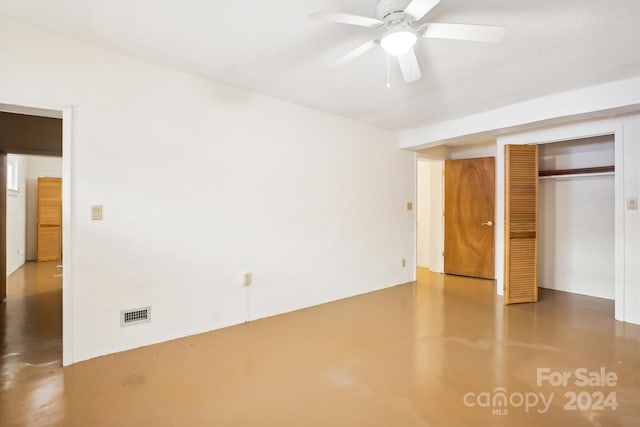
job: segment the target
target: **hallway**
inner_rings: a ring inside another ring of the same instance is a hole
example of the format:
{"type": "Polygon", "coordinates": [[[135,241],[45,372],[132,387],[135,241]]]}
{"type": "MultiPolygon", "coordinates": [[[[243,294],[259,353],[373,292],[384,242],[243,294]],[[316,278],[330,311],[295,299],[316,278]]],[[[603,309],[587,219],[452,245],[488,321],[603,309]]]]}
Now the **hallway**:
{"type": "Polygon", "coordinates": [[[381,426],[461,427],[470,426],[635,426],[640,418],[640,327],[614,321],[612,301],[541,289],[540,303],[505,306],[494,293],[495,282],[420,272],[419,281],[245,324],[86,361],[64,368],[60,368],[60,280],[54,263],[27,264],[9,279],[10,298],[0,314],[0,336],[3,349],[0,396],[0,423],[3,427],[26,426],[209,426],[381,426]],[[584,366],[589,372],[603,369],[617,376],[615,385],[575,386],[573,376],[567,386],[538,385],[537,369],[573,373],[584,366]],[[566,410],[566,392],[616,393],[617,408],[566,410]],[[485,405],[481,393],[490,393],[502,386],[506,393],[551,398],[546,408],[541,401],[527,409],[515,400],[505,406],[485,405]]]}

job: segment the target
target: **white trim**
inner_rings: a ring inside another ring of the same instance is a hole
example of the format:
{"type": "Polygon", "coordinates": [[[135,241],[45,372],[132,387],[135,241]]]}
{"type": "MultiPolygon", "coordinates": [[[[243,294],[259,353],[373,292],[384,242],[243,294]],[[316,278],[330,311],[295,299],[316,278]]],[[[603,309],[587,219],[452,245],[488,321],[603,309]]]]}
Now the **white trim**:
{"type": "Polygon", "coordinates": [[[438,272],[444,274],[444,261],[445,231],[444,216],[443,214],[445,206],[445,182],[444,178],[445,164],[445,159],[444,159],[437,162],[440,169],[440,182],[438,198],[439,204],[439,209],[437,212],[439,222],[440,232],[438,235],[438,247],[437,251],[438,263],[438,272]]]}
{"type": "Polygon", "coordinates": [[[418,153],[414,153],[414,204],[413,202],[414,219],[413,223],[414,251],[413,257],[414,261],[413,265],[414,265],[413,277],[412,281],[417,281],[418,255],[418,235],[417,237],[418,229],[418,208],[419,210],[418,201],[418,188],[419,184],[418,179],[418,163],[420,160],[418,153]]]}
{"type": "Polygon", "coordinates": [[[66,107],[55,106],[39,104],[33,104],[17,101],[8,100],[4,99],[0,99],[0,111],[9,113],[31,115],[52,118],[63,118],[63,112],[66,107]]]}
{"type": "Polygon", "coordinates": [[[63,218],[63,286],[62,293],[63,317],[62,321],[63,327],[62,337],[63,341],[63,347],[62,362],[63,366],[71,365],[74,361],[73,352],[74,334],[73,336],[73,306],[74,298],[72,276],[73,269],[72,264],[73,259],[72,246],[72,175],[71,171],[72,159],[72,107],[68,107],[63,110],[63,126],[62,145],[63,149],[62,164],[63,218]]]}
{"type": "Polygon", "coordinates": [[[626,292],[625,269],[625,231],[624,200],[624,127],[622,123],[613,126],[614,134],[614,162],[615,166],[614,187],[614,202],[615,206],[614,211],[615,224],[614,253],[614,275],[615,287],[614,291],[615,303],[615,320],[625,321],[625,306],[626,292]]]}
{"type": "MultiPolygon", "coordinates": [[[[509,144],[541,144],[606,135],[614,135],[615,169],[614,187],[615,245],[614,257],[615,261],[615,320],[625,321],[624,303],[625,299],[624,258],[624,192],[623,179],[624,175],[623,148],[623,123],[619,120],[605,120],[601,121],[561,127],[497,138],[497,171],[496,194],[504,194],[504,145],[509,144]]],[[[502,295],[504,279],[503,275],[504,265],[504,198],[498,198],[496,222],[496,255],[496,276],[497,294],[502,295]]]]}

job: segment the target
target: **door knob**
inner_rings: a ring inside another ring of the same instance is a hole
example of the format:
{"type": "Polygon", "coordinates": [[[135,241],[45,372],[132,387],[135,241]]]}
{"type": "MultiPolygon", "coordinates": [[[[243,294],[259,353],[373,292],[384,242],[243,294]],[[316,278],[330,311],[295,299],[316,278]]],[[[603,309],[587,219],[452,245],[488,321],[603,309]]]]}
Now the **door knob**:
{"type": "Polygon", "coordinates": [[[489,221],[482,223],[482,226],[486,226],[490,227],[494,224],[493,223],[492,221],[489,221]]]}

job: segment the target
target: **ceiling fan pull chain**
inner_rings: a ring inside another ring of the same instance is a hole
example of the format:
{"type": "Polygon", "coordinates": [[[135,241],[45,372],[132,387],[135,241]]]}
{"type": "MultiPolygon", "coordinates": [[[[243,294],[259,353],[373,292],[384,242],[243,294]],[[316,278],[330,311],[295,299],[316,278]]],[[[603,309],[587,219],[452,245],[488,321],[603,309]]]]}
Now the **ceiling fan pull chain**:
{"type": "Polygon", "coordinates": [[[387,52],[387,82],[386,87],[389,88],[390,88],[390,56],[387,52]]]}

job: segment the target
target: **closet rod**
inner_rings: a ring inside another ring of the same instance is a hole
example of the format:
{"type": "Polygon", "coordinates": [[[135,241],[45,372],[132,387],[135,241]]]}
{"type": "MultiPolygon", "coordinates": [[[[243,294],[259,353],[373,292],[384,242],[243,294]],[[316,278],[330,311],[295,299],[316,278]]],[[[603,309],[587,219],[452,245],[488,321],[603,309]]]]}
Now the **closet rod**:
{"type": "Polygon", "coordinates": [[[605,166],[582,168],[569,169],[553,170],[549,170],[539,171],[538,174],[539,177],[553,176],[572,175],[578,175],[591,174],[607,172],[615,172],[615,168],[614,164],[609,166],[605,166]]]}

